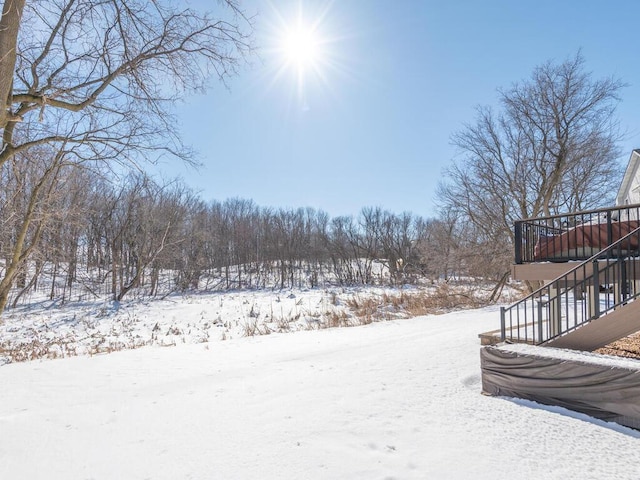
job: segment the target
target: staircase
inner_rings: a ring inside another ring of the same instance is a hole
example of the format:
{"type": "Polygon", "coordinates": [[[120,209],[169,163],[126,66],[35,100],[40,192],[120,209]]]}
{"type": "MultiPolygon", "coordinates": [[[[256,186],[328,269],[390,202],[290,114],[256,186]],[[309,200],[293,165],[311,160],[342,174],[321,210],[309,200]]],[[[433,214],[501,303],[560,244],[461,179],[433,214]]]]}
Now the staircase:
{"type": "MultiPolygon", "coordinates": [[[[501,308],[501,320],[500,339],[504,342],[533,344],[589,351],[596,349],[640,330],[640,301],[635,301],[640,293],[640,228],[635,228],[626,235],[596,253],[518,302],[506,308],[501,308]]],[[[614,222],[608,219],[609,230],[614,222]]]]}

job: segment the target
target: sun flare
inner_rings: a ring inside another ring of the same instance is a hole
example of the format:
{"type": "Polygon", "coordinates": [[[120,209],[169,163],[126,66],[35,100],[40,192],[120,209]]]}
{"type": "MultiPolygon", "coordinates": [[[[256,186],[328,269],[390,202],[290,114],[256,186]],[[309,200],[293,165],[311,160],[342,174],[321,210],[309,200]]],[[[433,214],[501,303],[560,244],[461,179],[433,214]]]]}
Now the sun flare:
{"type": "Polygon", "coordinates": [[[291,65],[300,68],[308,67],[318,63],[321,54],[320,41],[318,34],[314,29],[301,25],[299,25],[294,28],[288,30],[283,34],[281,47],[286,62],[291,65]]]}
{"type": "Polygon", "coordinates": [[[292,0],[298,4],[297,11],[281,11],[274,0],[265,0],[271,8],[271,13],[265,36],[269,62],[265,73],[269,78],[267,89],[279,84],[290,95],[289,103],[305,112],[310,110],[313,103],[328,94],[334,95],[336,75],[344,75],[344,68],[343,54],[336,48],[346,37],[337,34],[332,18],[331,7],[336,0],[321,0],[304,4],[304,0],[292,0]]]}

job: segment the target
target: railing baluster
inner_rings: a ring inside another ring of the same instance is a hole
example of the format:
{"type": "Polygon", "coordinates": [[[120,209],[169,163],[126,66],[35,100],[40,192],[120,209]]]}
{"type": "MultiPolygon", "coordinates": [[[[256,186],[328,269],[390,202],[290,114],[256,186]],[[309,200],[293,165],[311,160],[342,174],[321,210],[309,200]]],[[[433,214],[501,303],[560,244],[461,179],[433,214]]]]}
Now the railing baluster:
{"type": "Polygon", "coordinates": [[[515,257],[515,264],[522,264],[522,253],[523,248],[526,248],[526,245],[523,245],[523,237],[522,232],[523,222],[517,221],[514,224],[515,257]]]}
{"type": "Polygon", "coordinates": [[[591,314],[591,317],[595,319],[599,317],[600,308],[599,297],[600,290],[599,275],[599,271],[598,260],[594,259],[592,262],[592,271],[593,285],[592,302],[593,306],[591,314]]]}
{"type": "MultiPolygon", "coordinates": [[[[538,316],[537,320],[538,334],[538,342],[542,341],[543,335],[543,309],[542,311],[543,307],[542,301],[538,301],[538,316]]],[[[535,324],[534,326],[534,332],[535,330],[535,324]]],[[[535,340],[534,338],[534,343],[536,343],[535,340]]]]}

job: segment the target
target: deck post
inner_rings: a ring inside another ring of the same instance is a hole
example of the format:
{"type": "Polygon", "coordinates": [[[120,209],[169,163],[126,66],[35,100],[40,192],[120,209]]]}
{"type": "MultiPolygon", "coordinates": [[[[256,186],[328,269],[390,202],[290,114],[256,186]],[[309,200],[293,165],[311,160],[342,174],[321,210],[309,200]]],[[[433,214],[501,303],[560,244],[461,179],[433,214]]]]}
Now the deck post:
{"type": "Polygon", "coordinates": [[[561,303],[560,286],[555,282],[553,282],[548,285],[549,291],[549,338],[551,338],[560,335],[561,331],[561,316],[562,310],[561,303]]]}
{"type": "Polygon", "coordinates": [[[523,240],[522,229],[522,223],[524,222],[518,221],[514,221],[514,233],[515,255],[515,264],[522,264],[522,255],[523,245],[522,238],[523,240]]]}
{"type": "MultiPolygon", "coordinates": [[[[543,336],[543,302],[541,298],[539,298],[537,306],[537,328],[538,338],[537,343],[534,339],[534,344],[539,344],[544,341],[543,336]]],[[[534,331],[535,333],[535,328],[534,331]]]]}
{"type": "Polygon", "coordinates": [[[611,214],[610,212],[606,215],[607,221],[607,245],[611,245],[613,242],[613,234],[612,221],[611,214]]]}
{"type": "Polygon", "coordinates": [[[501,342],[504,342],[506,339],[506,328],[505,311],[505,307],[501,306],[500,308],[501,322],[501,342]]]}

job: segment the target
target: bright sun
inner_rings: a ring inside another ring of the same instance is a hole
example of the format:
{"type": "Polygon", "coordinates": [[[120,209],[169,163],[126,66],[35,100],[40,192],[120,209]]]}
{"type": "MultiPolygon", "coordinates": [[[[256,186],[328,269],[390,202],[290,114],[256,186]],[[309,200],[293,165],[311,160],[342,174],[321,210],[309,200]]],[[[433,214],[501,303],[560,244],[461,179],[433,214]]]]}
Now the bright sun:
{"type": "Polygon", "coordinates": [[[321,43],[316,31],[312,28],[303,25],[299,25],[294,28],[288,30],[283,34],[281,48],[287,64],[302,69],[315,66],[319,62],[321,54],[321,43]]]}
{"type": "Polygon", "coordinates": [[[309,103],[319,94],[330,90],[330,82],[337,66],[341,65],[340,56],[336,55],[335,44],[342,39],[332,34],[329,12],[334,0],[323,0],[319,2],[309,2],[313,7],[305,15],[302,8],[304,0],[292,0],[298,2],[298,11],[285,14],[276,7],[275,0],[264,0],[271,6],[272,10],[267,40],[270,57],[273,61],[269,63],[272,68],[266,73],[271,77],[270,86],[282,81],[294,101],[306,111],[310,108],[309,103]]]}

